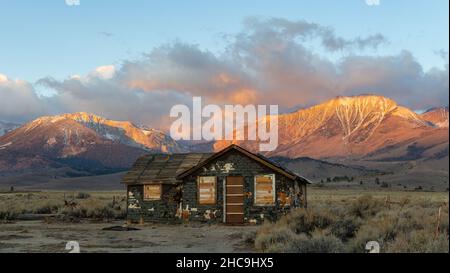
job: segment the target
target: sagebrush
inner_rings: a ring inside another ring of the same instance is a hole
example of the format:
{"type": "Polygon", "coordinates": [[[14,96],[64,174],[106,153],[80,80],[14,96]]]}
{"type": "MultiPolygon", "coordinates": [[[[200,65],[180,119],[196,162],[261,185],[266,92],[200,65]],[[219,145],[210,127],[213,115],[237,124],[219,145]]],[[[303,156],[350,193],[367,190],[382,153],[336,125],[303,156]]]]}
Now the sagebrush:
{"type": "Polygon", "coordinates": [[[366,252],[366,244],[370,241],[376,241],[380,244],[380,252],[449,252],[448,202],[432,200],[426,198],[402,197],[397,200],[381,197],[374,197],[370,195],[363,195],[353,200],[329,200],[321,202],[310,202],[311,206],[307,209],[295,209],[274,223],[265,223],[256,234],[255,243],[256,249],[263,252],[327,253],[346,252],[366,252]],[[438,216],[439,207],[441,212],[440,220],[438,216]]]}

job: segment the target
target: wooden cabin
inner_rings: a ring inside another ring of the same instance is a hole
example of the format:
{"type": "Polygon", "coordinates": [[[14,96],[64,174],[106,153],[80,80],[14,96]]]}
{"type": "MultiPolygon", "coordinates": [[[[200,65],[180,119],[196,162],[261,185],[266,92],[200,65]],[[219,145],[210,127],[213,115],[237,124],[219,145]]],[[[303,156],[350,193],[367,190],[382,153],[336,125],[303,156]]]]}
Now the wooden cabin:
{"type": "Polygon", "coordinates": [[[229,224],[261,223],[266,219],[275,220],[293,208],[307,206],[307,188],[308,180],[282,167],[261,155],[252,153],[243,148],[236,145],[232,145],[219,152],[215,153],[161,154],[151,154],[140,157],[124,177],[122,182],[127,188],[127,217],[130,222],[140,222],[144,221],[155,222],[199,221],[210,222],[221,222],[229,224]]]}

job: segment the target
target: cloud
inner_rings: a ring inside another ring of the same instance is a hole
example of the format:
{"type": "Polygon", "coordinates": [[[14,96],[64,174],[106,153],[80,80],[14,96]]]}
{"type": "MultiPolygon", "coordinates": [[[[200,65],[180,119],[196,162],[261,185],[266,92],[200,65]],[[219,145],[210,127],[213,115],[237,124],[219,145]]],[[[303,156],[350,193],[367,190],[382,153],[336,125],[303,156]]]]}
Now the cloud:
{"type": "Polygon", "coordinates": [[[38,81],[37,84],[55,90],[57,95],[51,97],[46,99],[51,110],[55,113],[76,112],[80,111],[94,113],[111,119],[122,120],[129,120],[139,124],[148,125],[157,128],[164,128],[169,120],[168,114],[172,105],[178,103],[187,104],[191,98],[174,91],[161,91],[149,92],[139,89],[131,89],[120,83],[117,77],[109,77],[111,69],[106,69],[108,77],[104,76],[105,67],[100,67],[95,69],[86,76],[73,76],[63,81],[59,81],[50,77],[44,78],[38,81]]]}
{"type": "Polygon", "coordinates": [[[116,72],[115,66],[111,65],[105,65],[107,66],[102,66],[98,67],[92,72],[90,76],[95,77],[97,77],[103,79],[112,79],[116,72]]]}
{"type": "Polygon", "coordinates": [[[381,34],[365,37],[359,37],[349,40],[336,36],[332,29],[304,21],[294,22],[278,18],[263,20],[252,16],[244,21],[245,31],[235,35],[227,46],[223,54],[214,54],[206,50],[201,50],[198,46],[177,42],[156,48],[139,60],[125,62],[117,74],[121,83],[132,89],[141,89],[149,92],[161,90],[175,90],[183,94],[207,97],[207,101],[217,103],[278,103],[289,108],[294,104],[305,103],[314,97],[318,97],[315,102],[334,96],[333,78],[337,78],[334,64],[326,59],[314,54],[303,45],[312,39],[320,39],[324,48],[330,51],[375,48],[387,41],[381,34]]]}
{"type": "Polygon", "coordinates": [[[351,39],[347,39],[337,36],[332,28],[319,25],[315,23],[311,23],[302,20],[298,21],[290,21],[285,19],[279,18],[262,19],[257,17],[248,17],[244,23],[248,32],[239,34],[240,38],[247,36],[246,35],[254,37],[268,36],[270,35],[278,39],[290,40],[294,40],[298,39],[301,42],[316,38],[320,40],[322,45],[325,49],[330,51],[349,50],[355,50],[353,49],[363,50],[367,48],[374,49],[387,42],[387,40],[382,34],[378,33],[364,37],[358,37],[351,39]]]}
{"type": "Polygon", "coordinates": [[[400,103],[416,110],[425,109],[435,106],[439,106],[448,104],[448,90],[449,86],[448,77],[448,66],[444,69],[435,68],[425,72],[421,66],[410,52],[404,51],[397,55],[381,57],[355,56],[345,59],[340,66],[341,75],[339,80],[340,84],[339,88],[345,94],[354,94],[367,92],[374,93],[390,97],[400,103]]]}
{"type": "Polygon", "coordinates": [[[438,56],[444,60],[446,60],[448,63],[448,57],[449,55],[448,50],[442,49],[435,51],[434,53],[438,56]]]}
{"type": "Polygon", "coordinates": [[[9,81],[8,80],[7,76],[3,74],[0,74],[0,83],[5,82],[9,81]]]}
{"type": "Polygon", "coordinates": [[[231,38],[222,54],[214,54],[197,46],[178,42],[155,49],[140,60],[125,62],[118,73],[118,78],[121,83],[131,89],[139,89],[149,92],[164,90],[173,90],[191,96],[204,96],[209,102],[279,104],[282,109],[291,109],[295,107],[315,104],[339,95],[357,95],[363,93],[373,93],[388,96],[407,106],[420,109],[443,104],[448,101],[448,68],[425,71],[410,52],[406,50],[390,56],[371,56],[357,53],[365,48],[375,48],[388,41],[380,34],[346,39],[339,37],[329,28],[304,21],[290,21],[278,18],[263,20],[252,16],[244,22],[245,29],[231,38]],[[350,52],[338,62],[333,62],[309,49],[309,42],[314,39],[319,39],[323,47],[328,51],[345,50],[350,52]]]}
{"type": "Polygon", "coordinates": [[[45,103],[37,96],[33,86],[25,81],[9,79],[6,75],[0,74],[0,120],[22,122],[27,121],[45,113],[46,111],[45,103]]]}
{"type": "MultiPolygon", "coordinates": [[[[33,116],[44,108],[44,112],[55,113],[83,111],[95,113],[113,119],[128,120],[167,130],[169,124],[169,109],[176,104],[191,104],[193,96],[202,96],[204,103],[231,104],[278,104],[283,111],[316,104],[337,96],[370,93],[389,96],[401,104],[417,110],[448,104],[448,64],[444,69],[436,68],[426,71],[408,50],[389,56],[368,55],[365,50],[377,48],[388,41],[382,34],[375,34],[364,37],[343,38],[335,34],[333,29],[305,21],[291,21],[279,18],[262,19],[253,17],[245,20],[243,31],[228,37],[221,53],[214,53],[198,46],[177,41],[154,48],[137,59],[124,61],[120,66],[102,65],[86,75],[75,75],[67,79],[59,80],[49,77],[39,80],[37,84],[55,90],[55,95],[47,98],[40,98],[34,95],[32,85],[27,84],[25,97],[37,107],[30,113],[24,113],[23,117],[33,116]],[[327,52],[346,51],[340,61],[333,61],[311,49],[311,43],[317,43],[327,52]]],[[[0,116],[17,111],[22,101],[16,98],[11,110],[0,112],[0,116]]],[[[1,82],[9,79],[0,76],[0,95],[7,92],[1,87],[1,82]]]]}
{"type": "Polygon", "coordinates": [[[128,61],[124,63],[117,75],[117,80],[122,84],[130,89],[138,89],[150,92],[165,90],[173,90],[188,95],[204,96],[212,102],[217,102],[226,101],[236,103],[248,103],[251,101],[239,101],[245,96],[241,95],[246,90],[251,89],[246,74],[241,72],[234,62],[229,63],[221,58],[208,51],[202,51],[196,46],[186,44],[177,42],[177,43],[157,48],[145,56],[142,60],[136,61],[128,61]]]}

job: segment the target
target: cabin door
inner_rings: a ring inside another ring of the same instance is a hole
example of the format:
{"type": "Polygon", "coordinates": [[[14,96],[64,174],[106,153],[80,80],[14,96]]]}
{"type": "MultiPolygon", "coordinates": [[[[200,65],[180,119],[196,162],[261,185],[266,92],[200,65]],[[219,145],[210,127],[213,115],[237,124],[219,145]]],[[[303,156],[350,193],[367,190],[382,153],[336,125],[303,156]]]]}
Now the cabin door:
{"type": "Polygon", "coordinates": [[[226,214],[225,221],[228,224],[244,224],[244,178],[240,176],[230,176],[226,178],[225,201],[225,210],[226,214]]]}

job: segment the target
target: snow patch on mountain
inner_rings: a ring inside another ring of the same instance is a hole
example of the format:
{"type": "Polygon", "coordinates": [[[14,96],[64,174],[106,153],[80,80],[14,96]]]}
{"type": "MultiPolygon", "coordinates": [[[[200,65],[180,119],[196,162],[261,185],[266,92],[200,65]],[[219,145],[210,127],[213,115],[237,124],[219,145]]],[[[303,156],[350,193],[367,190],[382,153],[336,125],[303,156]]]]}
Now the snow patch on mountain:
{"type": "Polygon", "coordinates": [[[6,148],[12,144],[12,142],[8,142],[8,143],[1,145],[0,146],[0,150],[6,149],[6,148]]]}

